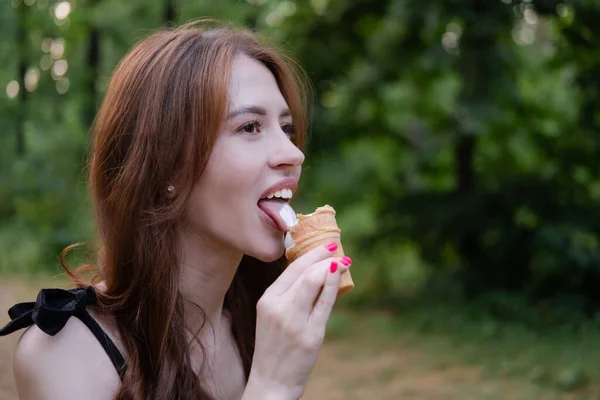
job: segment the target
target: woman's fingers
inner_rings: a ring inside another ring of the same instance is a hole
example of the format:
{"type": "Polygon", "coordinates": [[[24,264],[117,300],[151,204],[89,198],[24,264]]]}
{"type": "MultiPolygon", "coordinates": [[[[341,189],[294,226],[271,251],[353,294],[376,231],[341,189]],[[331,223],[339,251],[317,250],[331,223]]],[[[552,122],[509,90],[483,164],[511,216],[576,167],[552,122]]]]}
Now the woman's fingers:
{"type": "Polygon", "coordinates": [[[323,286],[320,294],[309,317],[308,323],[309,327],[314,333],[318,339],[322,340],[325,334],[326,326],[336,300],[341,272],[345,271],[348,267],[346,267],[338,261],[332,261],[326,274],[325,282],[323,286]]]}
{"type": "Polygon", "coordinates": [[[309,254],[277,283],[276,291],[263,294],[257,305],[257,315],[255,349],[251,373],[249,381],[272,382],[276,388],[292,388],[291,396],[283,397],[298,398],[302,395],[309,375],[315,364],[319,350],[323,342],[327,323],[337,296],[341,273],[347,269],[352,261],[347,257],[331,257],[334,250],[324,252],[318,248],[309,254]],[[282,292],[275,297],[274,292],[282,292]]]}
{"type": "Polygon", "coordinates": [[[279,296],[288,290],[310,266],[332,256],[333,252],[337,249],[337,243],[331,243],[323,246],[316,247],[300,257],[289,265],[278,278],[267,290],[268,295],[272,295],[279,296]]]}
{"type": "Polygon", "coordinates": [[[334,258],[330,257],[314,265],[308,270],[294,283],[290,289],[294,296],[294,299],[303,314],[309,315],[313,308],[321,290],[323,289],[327,278],[331,273],[332,268],[339,269],[341,273],[349,268],[342,263],[340,258],[336,257],[334,258]]]}

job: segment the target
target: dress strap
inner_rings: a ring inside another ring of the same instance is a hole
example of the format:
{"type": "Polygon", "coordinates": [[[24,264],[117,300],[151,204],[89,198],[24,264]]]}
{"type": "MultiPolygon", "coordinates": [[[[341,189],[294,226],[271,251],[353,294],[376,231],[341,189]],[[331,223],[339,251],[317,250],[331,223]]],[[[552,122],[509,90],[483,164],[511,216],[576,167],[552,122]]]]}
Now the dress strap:
{"type": "Polygon", "coordinates": [[[86,309],[86,305],[93,305],[97,299],[96,294],[92,287],[78,288],[68,290],[60,289],[43,289],[39,292],[36,302],[27,302],[16,304],[8,310],[11,321],[0,330],[0,336],[5,336],[19,330],[35,324],[45,333],[52,336],[56,335],[66,324],[70,317],[74,316],[81,320],[95,336],[108,355],[111,361],[122,379],[126,371],[126,366],[124,358],[113,342],[92,317],[86,309]]]}

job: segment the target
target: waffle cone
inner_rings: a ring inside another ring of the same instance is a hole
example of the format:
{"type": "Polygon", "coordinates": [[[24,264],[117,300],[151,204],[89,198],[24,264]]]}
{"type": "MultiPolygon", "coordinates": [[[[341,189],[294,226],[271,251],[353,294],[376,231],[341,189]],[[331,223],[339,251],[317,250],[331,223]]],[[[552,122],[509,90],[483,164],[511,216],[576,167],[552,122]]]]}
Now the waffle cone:
{"type": "MultiPolygon", "coordinates": [[[[339,257],[345,256],[341,241],[341,231],[338,226],[335,217],[335,210],[331,207],[327,205],[319,208],[312,214],[308,215],[297,214],[298,219],[298,223],[289,230],[295,245],[286,250],[286,257],[291,263],[301,256],[314,248],[334,242],[339,246],[332,256],[339,257]]],[[[354,288],[354,284],[349,269],[340,275],[340,280],[337,297],[339,298],[354,288]]]]}

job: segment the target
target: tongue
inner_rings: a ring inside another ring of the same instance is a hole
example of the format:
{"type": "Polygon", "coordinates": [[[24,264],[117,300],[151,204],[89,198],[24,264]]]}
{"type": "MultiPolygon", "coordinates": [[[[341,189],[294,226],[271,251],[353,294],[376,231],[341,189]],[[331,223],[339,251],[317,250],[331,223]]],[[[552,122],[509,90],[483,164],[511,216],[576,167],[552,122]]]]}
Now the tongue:
{"type": "Polygon", "coordinates": [[[280,214],[281,210],[286,206],[288,206],[288,203],[282,200],[271,199],[273,200],[260,200],[258,203],[259,208],[262,210],[275,221],[276,224],[282,232],[288,231],[288,226],[280,214]]]}

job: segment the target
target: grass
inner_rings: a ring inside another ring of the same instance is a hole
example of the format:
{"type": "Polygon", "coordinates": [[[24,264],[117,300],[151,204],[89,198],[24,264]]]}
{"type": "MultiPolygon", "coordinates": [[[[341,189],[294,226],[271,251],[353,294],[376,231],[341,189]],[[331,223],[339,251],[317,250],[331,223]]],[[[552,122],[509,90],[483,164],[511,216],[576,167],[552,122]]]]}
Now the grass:
{"type": "MultiPolygon", "coordinates": [[[[365,359],[379,352],[394,351],[419,351],[418,361],[411,365],[412,372],[424,375],[459,369],[474,370],[482,387],[503,382],[518,389],[521,393],[502,394],[472,398],[486,398],[526,399],[531,398],[600,399],[600,365],[597,358],[600,353],[600,331],[593,329],[550,329],[537,331],[516,323],[501,323],[485,317],[468,314],[462,309],[445,306],[435,308],[428,306],[405,310],[400,312],[339,310],[332,316],[328,331],[329,343],[354,343],[353,352],[341,357],[365,359]]],[[[390,367],[379,372],[378,378],[382,383],[394,380],[394,368],[390,367]]],[[[463,388],[467,392],[476,388],[472,386],[463,388]]]]}
{"type": "MultiPolygon", "coordinates": [[[[449,305],[412,307],[393,312],[349,308],[343,300],[337,305],[330,321],[326,340],[310,380],[304,400],[350,400],[354,399],[425,400],[529,400],[533,399],[554,400],[600,399],[600,367],[598,361],[600,350],[600,331],[592,328],[535,330],[516,323],[501,323],[488,317],[449,305]]],[[[53,286],[64,287],[64,279],[25,280],[21,278],[0,276],[0,326],[8,320],[5,310],[15,302],[33,299],[39,287],[53,286]]],[[[12,380],[11,356],[19,334],[0,339],[0,400],[17,400],[12,380]]]]}

